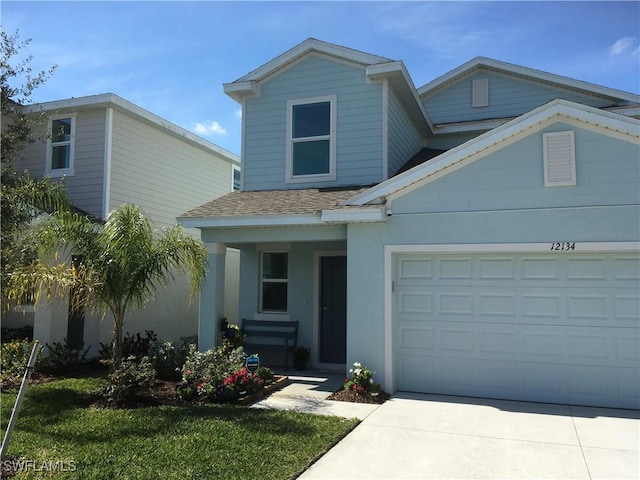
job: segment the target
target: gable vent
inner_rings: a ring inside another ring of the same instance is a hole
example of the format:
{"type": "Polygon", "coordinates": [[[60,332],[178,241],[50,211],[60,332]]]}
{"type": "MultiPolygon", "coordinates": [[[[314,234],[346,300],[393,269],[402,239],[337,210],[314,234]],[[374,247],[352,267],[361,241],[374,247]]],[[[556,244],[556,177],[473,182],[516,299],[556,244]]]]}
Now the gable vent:
{"type": "Polygon", "coordinates": [[[485,107],[489,105],[488,90],[488,79],[479,79],[473,80],[472,91],[472,107],[485,107]]]}
{"type": "Polygon", "coordinates": [[[574,135],[573,131],[544,133],[543,138],[544,171],[545,181],[545,186],[570,186],[576,184],[575,156],[574,135]]]}

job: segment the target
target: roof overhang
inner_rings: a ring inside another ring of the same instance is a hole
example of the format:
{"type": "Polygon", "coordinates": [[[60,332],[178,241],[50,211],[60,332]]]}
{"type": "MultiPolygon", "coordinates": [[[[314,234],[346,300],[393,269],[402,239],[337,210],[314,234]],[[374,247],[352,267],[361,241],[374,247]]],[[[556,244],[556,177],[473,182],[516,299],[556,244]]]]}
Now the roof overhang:
{"type": "Polygon", "coordinates": [[[413,186],[422,185],[433,178],[438,178],[457,169],[482,156],[526,134],[535,128],[541,128],[545,125],[557,121],[564,121],[568,123],[578,123],[582,126],[600,129],[625,140],[640,145],[640,121],[613,113],[565,100],[555,100],[452,149],[426,163],[413,168],[346,200],[341,204],[354,206],[378,203],[383,199],[396,197],[413,186]]]}
{"type": "Polygon", "coordinates": [[[538,81],[597,95],[625,101],[634,104],[640,104],[640,95],[587,82],[527,67],[517,65],[484,57],[476,57],[426,84],[417,90],[420,97],[430,96],[441,89],[481,68],[483,68],[538,81]]]}
{"type": "Polygon", "coordinates": [[[434,133],[434,127],[422,102],[419,97],[412,80],[403,62],[401,61],[394,61],[379,64],[369,65],[366,70],[366,75],[369,80],[376,81],[387,80],[390,86],[398,95],[402,103],[406,108],[415,125],[421,130],[421,134],[425,136],[434,133]]]}
{"type": "Polygon", "coordinates": [[[309,214],[263,215],[224,216],[204,217],[178,217],[177,222],[186,228],[212,229],[219,228],[245,228],[268,227],[315,226],[338,224],[381,222],[386,220],[385,207],[381,206],[376,208],[349,208],[324,210],[319,213],[309,214]]]}
{"type": "Polygon", "coordinates": [[[104,93],[106,94],[93,95],[28,105],[23,107],[25,113],[55,112],[56,113],[75,112],[100,108],[111,108],[124,113],[146,124],[161,129],[167,133],[200,148],[217,154],[234,164],[240,165],[240,157],[152,113],[113,93],[104,93]]]}

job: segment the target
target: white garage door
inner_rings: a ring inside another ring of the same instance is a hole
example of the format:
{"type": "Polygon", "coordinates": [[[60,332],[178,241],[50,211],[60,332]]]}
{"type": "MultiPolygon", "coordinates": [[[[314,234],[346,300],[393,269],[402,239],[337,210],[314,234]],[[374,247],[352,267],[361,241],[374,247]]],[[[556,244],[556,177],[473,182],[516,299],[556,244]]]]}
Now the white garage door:
{"type": "Polygon", "coordinates": [[[531,254],[400,254],[394,258],[394,368],[398,390],[443,394],[628,408],[638,408],[640,404],[640,259],[637,253],[615,253],[589,254],[570,252],[559,254],[550,252],[531,254]]]}

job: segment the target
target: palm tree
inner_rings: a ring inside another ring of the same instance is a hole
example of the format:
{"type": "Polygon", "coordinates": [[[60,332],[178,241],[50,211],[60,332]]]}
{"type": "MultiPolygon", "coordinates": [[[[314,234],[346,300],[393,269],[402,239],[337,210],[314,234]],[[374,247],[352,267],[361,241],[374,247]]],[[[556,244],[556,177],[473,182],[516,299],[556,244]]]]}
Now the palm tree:
{"type": "Polygon", "coordinates": [[[204,280],[208,264],[207,250],[200,241],[184,233],[181,226],[166,228],[159,232],[154,232],[149,218],[138,206],[126,204],[111,211],[104,224],[75,213],[67,212],[57,213],[37,224],[31,232],[33,240],[39,247],[39,258],[30,266],[13,272],[9,288],[10,296],[18,298],[35,289],[35,302],[39,301],[43,295],[64,299],[73,287],[72,301],[90,309],[112,314],[114,322],[113,339],[113,369],[120,365],[122,354],[122,337],[125,314],[129,308],[142,308],[154,299],[158,286],[168,286],[179,272],[190,275],[192,295],[198,292],[204,280]],[[73,263],[60,261],[60,257],[68,258],[71,253],[74,259],[73,263]]]}

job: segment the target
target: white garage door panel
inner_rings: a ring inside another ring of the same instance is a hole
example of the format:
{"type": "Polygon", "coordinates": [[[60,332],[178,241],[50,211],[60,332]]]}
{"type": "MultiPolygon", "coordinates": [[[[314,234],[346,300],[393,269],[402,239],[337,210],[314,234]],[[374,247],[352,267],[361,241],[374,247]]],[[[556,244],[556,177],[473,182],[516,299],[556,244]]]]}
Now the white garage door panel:
{"type": "Polygon", "coordinates": [[[640,260],[636,253],[571,255],[505,254],[444,255],[404,254],[396,258],[394,310],[395,340],[394,351],[398,390],[630,408],[640,408],[640,260]]]}

